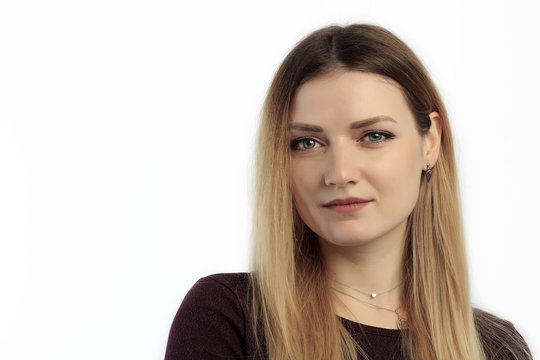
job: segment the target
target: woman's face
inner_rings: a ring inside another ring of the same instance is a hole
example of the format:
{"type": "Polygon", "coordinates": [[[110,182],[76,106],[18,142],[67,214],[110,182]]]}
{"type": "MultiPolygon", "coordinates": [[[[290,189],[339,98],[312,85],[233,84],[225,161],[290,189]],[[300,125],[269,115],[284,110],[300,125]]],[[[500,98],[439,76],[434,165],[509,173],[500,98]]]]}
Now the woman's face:
{"type": "Polygon", "coordinates": [[[338,246],[349,246],[360,245],[387,236],[403,236],[407,218],[416,204],[422,172],[425,167],[424,138],[416,130],[413,116],[400,89],[393,81],[374,74],[353,71],[331,73],[311,80],[301,86],[296,93],[290,120],[291,159],[290,176],[293,195],[297,210],[303,220],[321,238],[338,246]],[[335,199],[346,199],[352,197],[366,200],[363,204],[339,206],[324,206],[335,199]]]}

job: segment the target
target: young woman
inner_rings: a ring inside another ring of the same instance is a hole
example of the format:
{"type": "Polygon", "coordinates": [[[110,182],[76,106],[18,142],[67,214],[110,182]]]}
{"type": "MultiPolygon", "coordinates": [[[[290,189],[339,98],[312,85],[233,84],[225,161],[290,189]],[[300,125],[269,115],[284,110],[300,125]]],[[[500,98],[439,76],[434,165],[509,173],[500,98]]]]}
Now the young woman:
{"type": "Polygon", "coordinates": [[[266,99],[257,141],[256,202],[253,228],[254,250],[251,273],[211,275],[198,281],[186,296],[172,325],[166,355],[166,360],[228,358],[275,359],[531,359],[530,350],[512,324],[471,306],[452,138],[446,111],[437,91],[420,61],[405,44],[385,29],[369,25],[352,25],[345,27],[332,26],[314,32],[298,44],[286,58],[275,75],[266,99]]]}

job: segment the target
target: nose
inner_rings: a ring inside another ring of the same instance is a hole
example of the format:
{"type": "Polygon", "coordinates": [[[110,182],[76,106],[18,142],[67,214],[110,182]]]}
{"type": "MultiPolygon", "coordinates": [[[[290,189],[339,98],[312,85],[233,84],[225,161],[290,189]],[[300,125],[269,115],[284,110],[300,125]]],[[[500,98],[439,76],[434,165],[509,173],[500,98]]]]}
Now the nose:
{"type": "Polygon", "coordinates": [[[360,175],[358,163],[359,159],[355,156],[354,151],[356,151],[355,147],[344,142],[340,144],[334,144],[327,153],[327,158],[325,164],[324,179],[326,186],[334,186],[343,187],[349,184],[354,184],[358,182],[360,175]]]}

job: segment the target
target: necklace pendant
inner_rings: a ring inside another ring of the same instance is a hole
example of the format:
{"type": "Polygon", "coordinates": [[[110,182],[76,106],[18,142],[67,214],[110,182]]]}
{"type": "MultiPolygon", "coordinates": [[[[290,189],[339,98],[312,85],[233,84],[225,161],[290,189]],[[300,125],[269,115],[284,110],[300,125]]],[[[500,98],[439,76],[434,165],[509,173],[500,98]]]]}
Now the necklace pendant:
{"type": "Polygon", "coordinates": [[[370,299],[373,299],[378,295],[375,293],[371,293],[370,297],[372,298],[370,299]]]}

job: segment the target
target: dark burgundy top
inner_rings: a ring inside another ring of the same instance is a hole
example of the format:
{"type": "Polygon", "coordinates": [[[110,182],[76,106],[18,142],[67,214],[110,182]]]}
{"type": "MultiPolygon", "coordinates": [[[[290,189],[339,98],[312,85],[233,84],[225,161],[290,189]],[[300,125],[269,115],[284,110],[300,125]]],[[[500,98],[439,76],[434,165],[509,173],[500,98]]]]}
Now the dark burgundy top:
{"type": "MultiPolygon", "coordinates": [[[[202,278],[193,286],[184,299],[174,319],[170,332],[166,351],[165,360],[203,359],[265,359],[263,352],[257,345],[249,314],[247,301],[248,281],[248,273],[229,273],[227,274],[217,274],[202,278]]],[[[401,337],[400,330],[380,328],[357,323],[340,317],[340,321],[373,360],[382,359],[403,359],[401,352],[401,337]]],[[[501,349],[498,359],[514,359],[508,353],[501,349]]],[[[510,322],[499,319],[503,323],[517,332],[510,322]]]]}

